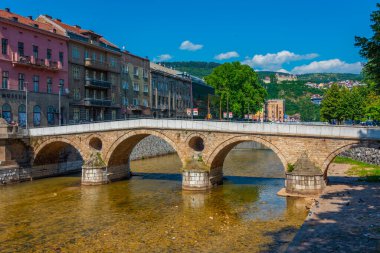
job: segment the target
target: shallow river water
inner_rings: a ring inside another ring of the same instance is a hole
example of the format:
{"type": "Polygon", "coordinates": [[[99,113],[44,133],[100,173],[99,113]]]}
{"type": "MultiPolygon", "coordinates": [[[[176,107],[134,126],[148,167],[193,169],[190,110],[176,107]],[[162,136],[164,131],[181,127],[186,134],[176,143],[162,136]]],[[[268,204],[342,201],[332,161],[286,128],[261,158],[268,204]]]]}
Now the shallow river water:
{"type": "Polygon", "coordinates": [[[305,202],[301,199],[280,197],[275,194],[284,186],[282,165],[274,153],[268,150],[232,150],[226,160],[224,166],[225,181],[223,185],[202,193],[181,191],[180,162],[177,155],[172,155],[132,162],[132,171],[136,174],[132,179],[101,186],[80,187],[80,175],[76,175],[45,179],[0,187],[0,252],[264,252],[275,252],[282,251],[293,237],[306,216],[305,202]]]}

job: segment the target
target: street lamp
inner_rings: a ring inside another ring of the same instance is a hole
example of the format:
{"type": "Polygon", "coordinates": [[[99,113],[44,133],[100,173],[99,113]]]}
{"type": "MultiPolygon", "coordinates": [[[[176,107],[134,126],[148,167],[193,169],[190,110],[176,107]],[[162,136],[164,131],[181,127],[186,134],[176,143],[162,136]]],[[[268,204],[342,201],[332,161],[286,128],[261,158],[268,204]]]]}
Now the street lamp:
{"type": "Polygon", "coordinates": [[[62,86],[61,82],[58,86],[59,88],[59,115],[58,117],[59,121],[59,126],[61,126],[61,92],[63,84],[62,86]]]}
{"type": "Polygon", "coordinates": [[[25,98],[25,110],[26,114],[25,119],[25,127],[27,131],[28,129],[28,89],[27,91],[28,86],[28,82],[26,82],[28,81],[24,82],[25,98]]]}

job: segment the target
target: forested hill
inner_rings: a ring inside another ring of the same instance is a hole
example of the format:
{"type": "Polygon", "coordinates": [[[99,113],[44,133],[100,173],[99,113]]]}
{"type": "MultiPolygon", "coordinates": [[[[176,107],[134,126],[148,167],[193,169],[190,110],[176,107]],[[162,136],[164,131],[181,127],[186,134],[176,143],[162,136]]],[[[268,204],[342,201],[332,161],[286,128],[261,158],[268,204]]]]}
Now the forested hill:
{"type": "Polygon", "coordinates": [[[221,64],[213,62],[201,62],[191,61],[189,62],[162,62],[163,65],[170,68],[171,67],[179,71],[186,72],[192,75],[202,78],[210,74],[211,74],[212,70],[221,64]]]}
{"type": "MultiPolygon", "coordinates": [[[[210,74],[211,74],[212,70],[222,64],[213,62],[208,62],[190,61],[188,62],[162,62],[162,64],[169,68],[171,67],[179,71],[187,72],[188,73],[202,78],[210,74]]],[[[350,80],[362,80],[363,78],[361,75],[355,74],[326,73],[314,73],[312,74],[306,74],[298,75],[298,80],[308,82],[308,81],[313,82],[319,83],[324,82],[350,80]]],[[[261,79],[265,78],[265,76],[269,76],[277,74],[276,72],[264,71],[259,71],[258,74],[261,79]]],[[[289,74],[280,73],[283,75],[287,75],[289,74]]]]}

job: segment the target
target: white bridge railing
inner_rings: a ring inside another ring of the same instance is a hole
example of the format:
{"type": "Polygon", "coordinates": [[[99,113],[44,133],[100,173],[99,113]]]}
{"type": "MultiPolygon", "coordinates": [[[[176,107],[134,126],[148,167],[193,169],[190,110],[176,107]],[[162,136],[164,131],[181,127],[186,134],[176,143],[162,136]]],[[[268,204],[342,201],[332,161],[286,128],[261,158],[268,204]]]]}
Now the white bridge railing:
{"type": "Polygon", "coordinates": [[[28,130],[31,137],[65,135],[85,133],[101,132],[118,130],[139,129],[154,129],[158,130],[163,129],[220,132],[236,133],[259,134],[282,135],[318,137],[335,138],[344,138],[370,140],[380,140],[380,128],[355,127],[345,126],[315,125],[300,125],[281,123],[276,124],[272,123],[258,123],[236,122],[184,120],[164,119],[136,119],[132,120],[106,122],[87,124],[71,125],[56,127],[36,128],[28,130]]]}

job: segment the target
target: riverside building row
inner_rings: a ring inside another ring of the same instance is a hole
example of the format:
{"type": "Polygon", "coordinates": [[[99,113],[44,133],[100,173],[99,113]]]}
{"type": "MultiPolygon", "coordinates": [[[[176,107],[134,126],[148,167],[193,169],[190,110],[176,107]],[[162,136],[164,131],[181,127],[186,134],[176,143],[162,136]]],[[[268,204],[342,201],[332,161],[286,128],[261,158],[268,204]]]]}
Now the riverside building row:
{"type": "Polygon", "coordinates": [[[96,32],[81,27],[77,25],[68,25],[61,20],[47,15],[41,15],[35,19],[12,13],[10,9],[0,10],[0,38],[1,42],[0,65],[1,82],[0,99],[1,116],[8,122],[16,122],[21,126],[36,127],[41,126],[112,120],[141,116],[170,117],[190,117],[188,111],[193,105],[192,98],[204,96],[197,93],[201,87],[208,87],[207,91],[213,94],[213,89],[205,84],[202,80],[163,66],[152,63],[147,58],[143,58],[121,49],[96,32]]]}

